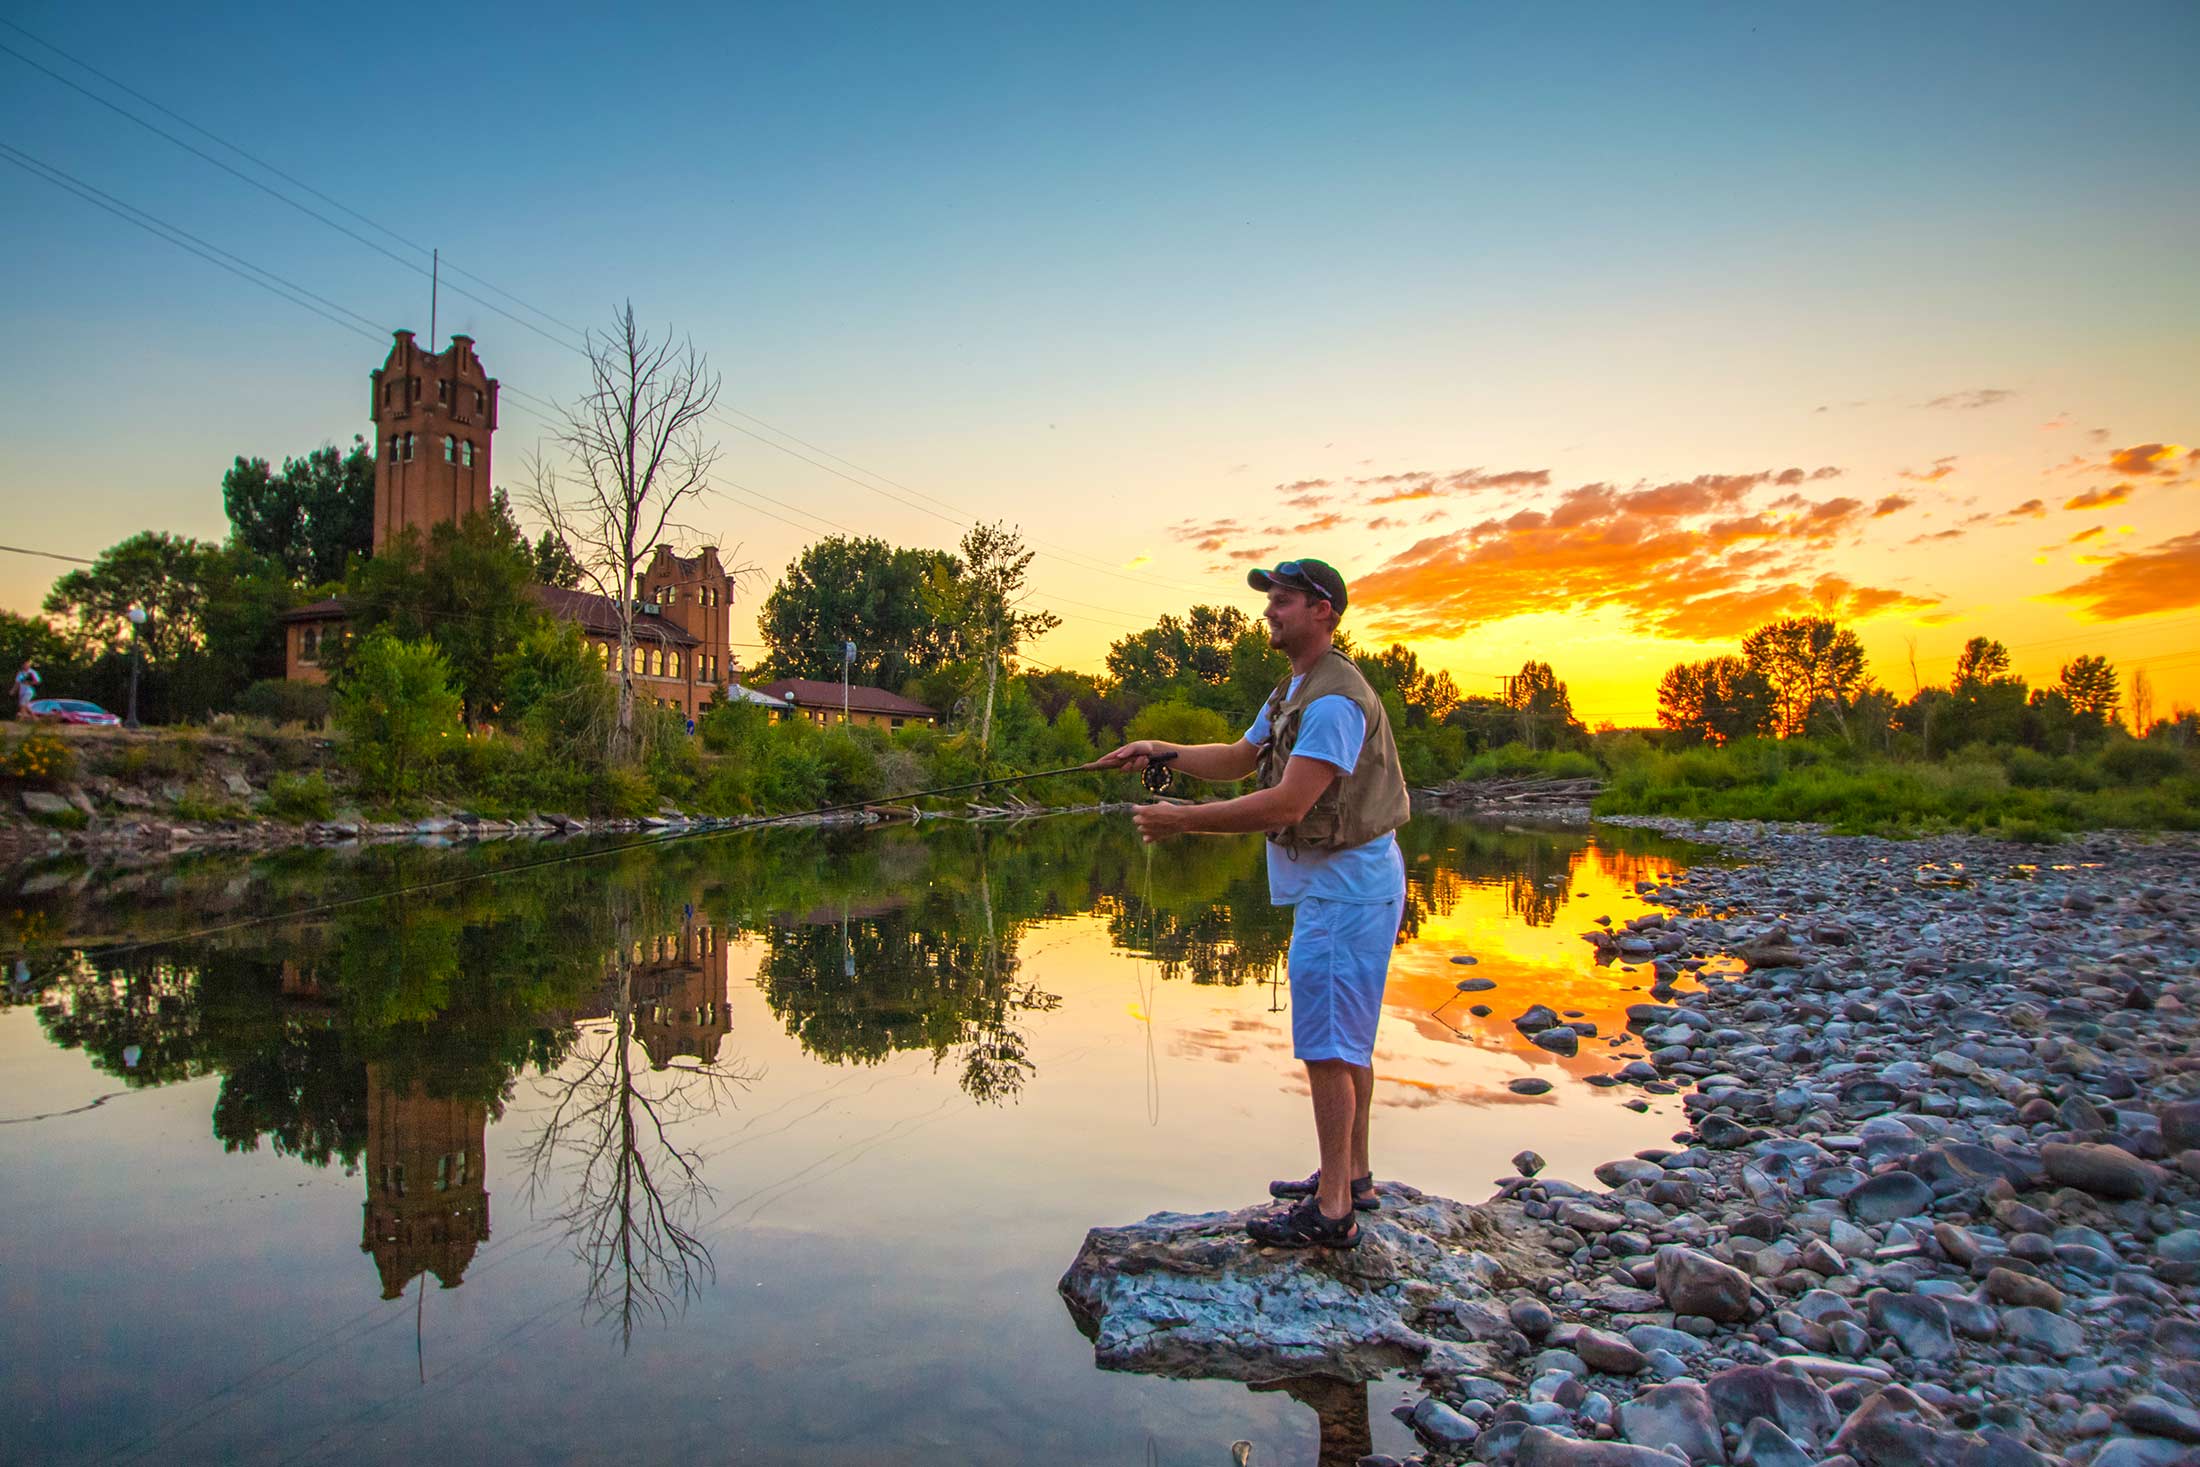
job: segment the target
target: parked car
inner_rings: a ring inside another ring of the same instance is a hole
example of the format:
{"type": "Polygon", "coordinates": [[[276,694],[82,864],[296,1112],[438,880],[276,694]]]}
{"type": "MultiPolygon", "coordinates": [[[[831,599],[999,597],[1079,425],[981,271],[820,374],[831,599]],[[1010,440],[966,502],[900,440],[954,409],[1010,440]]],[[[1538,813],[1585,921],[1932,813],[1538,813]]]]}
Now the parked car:
{"type": "Polygon", "coordinates": [[[28,706],[30,716],[37,720],[88,726],[119,726],[121,719],[92,702],[74,699],[42,699],[32,701],[28,706]]]}

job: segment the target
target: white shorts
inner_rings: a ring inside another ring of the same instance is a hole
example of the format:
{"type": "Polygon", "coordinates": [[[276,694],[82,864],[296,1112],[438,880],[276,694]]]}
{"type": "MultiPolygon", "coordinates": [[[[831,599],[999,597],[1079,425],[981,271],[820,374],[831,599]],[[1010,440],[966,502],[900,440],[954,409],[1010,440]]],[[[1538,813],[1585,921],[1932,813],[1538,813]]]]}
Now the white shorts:
{"type": "Polygon", "coordinates": [[[1288,961],[1295,1056],[1301,1060],[1342,1060],[1359,1066],[1370,1066],[1390,961],[1403,913],[1403,899],[1365,904],[1308,897],[1298,900],[1288,961]]]}

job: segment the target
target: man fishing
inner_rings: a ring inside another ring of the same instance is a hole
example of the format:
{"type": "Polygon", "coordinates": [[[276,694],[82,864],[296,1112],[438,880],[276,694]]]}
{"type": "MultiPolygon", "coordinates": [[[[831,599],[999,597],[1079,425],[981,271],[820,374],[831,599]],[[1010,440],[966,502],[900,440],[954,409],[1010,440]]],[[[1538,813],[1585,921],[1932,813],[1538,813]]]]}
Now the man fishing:
{"type": "Polygon", "coordinates": [[[1210,804],[1145,804],[1133,817],[1148,843],[1192,833],[1265,832],[1271,901],[1296,907],[1289,957],[1294,1051],[1308,1071],[1320,1163],[1312,1177],[1271,1183],[1272,1196],[1303,1201],[1248,1224],[1253,1239],[1270,1246],[1351,1248],[1360,1240],[1354,1212],[1378,1209],[1369,1154],[1373,1043],[1405,894],[1403,861],[1394,834],[1411,814],[1399,758],[1383,704],[1354,663],[1332,644],[1348,598],[1343,576],[1324,561],[1300,558],[1249,573],[1250,586],[1266,593],[1270,642],[1290,659],[1291,669],[1241,740],[1228,744],[1178,745],[1151,739],[1126,744],[1098,761],[1102,767],[1141,769],[1159,760],[1202,780],[1233,781],[1258,773],[1256,791],[1210,804]]]}

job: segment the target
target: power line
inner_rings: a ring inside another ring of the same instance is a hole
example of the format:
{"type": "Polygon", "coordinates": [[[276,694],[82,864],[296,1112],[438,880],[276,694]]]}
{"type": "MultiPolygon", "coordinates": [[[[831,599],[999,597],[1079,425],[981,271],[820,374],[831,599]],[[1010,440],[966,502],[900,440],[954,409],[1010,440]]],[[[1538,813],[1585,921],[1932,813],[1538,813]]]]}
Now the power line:
{"type": "MultiPolygon", "coordinates": [[[[430,269],[391,250],[259,180],[5,44],[0,41],[0,51],[133,122],[257,190],[340,233],[416,274],[431,274],[430,269]]],[[[517,324],[569,349],[581,350],[493,303],[453,285],[450,290],[517,324]]]]}
{"type": "MultiPolygon", "coordinates": [[[[313,302],[323,299],[280,276],[232,255],[226,260],[209,247],[201,248],[182,230],[119,201],[110,203],[102,192],[8,144],[0,143],[0,154],[20,168],[140,228],[341,327],[379,341],[380,333],[368,331],[313,302]]],[[[345,308],[335,307],[347,316],[356,315],[345,308]]]]}
{"type": "Polygon", "coordinates": [[[0,552],[45,558],[77,564],[88,565],[97,564],[95,560],[43,550],[6,545],[0,545],[0,552]]]}
{"type": "MultiPolygon", "coordinates": [[[[945,499],[920,491],[811,442],[744,409],[713,409],[709,415],[724,426],[888,500],[959,526],[975,522],[977,516],[945,499]],[[896,494],[731,421],[726,412],[745,418],[768,431],[904,492],[896,494]]],[[[275,199],[419,275],[432,272],[313,209],[2,42],[0,51],[275,199]]],[[[277,177],[421,254],[428,249],[136,90],[14,22],[0,21],[29,40],[277,177]]],[[[587,356],[587,332],[454,265],[453,270],[582,340],[580,344],[565,340],[457,286],[452,291],[577,354],[587,356]]],[[[1033,536],[1032,543],[1054,557],[1125,581],[1199,592],[1207,589],[1159,577],[1138,575],[1033,536]]]]}

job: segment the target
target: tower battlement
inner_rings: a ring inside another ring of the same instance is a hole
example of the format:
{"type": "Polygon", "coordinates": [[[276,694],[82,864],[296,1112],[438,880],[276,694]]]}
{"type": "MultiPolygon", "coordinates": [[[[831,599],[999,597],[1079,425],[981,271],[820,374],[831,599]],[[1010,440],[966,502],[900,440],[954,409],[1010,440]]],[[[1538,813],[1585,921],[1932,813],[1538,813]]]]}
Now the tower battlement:
{"type": "Polygon", "coordinates": [[[439,353],[420,348],[410,330],[397,330],[385,364],[371,373],[370,412],[376,428],[376,486],[373,547],[378,554],[409,527],[424,536],[436,525],[489,511],[491,497],[491,439],[497,425],[499,383],[487,374],[468,335],[452,335],[448,349],[439,353]]]}

